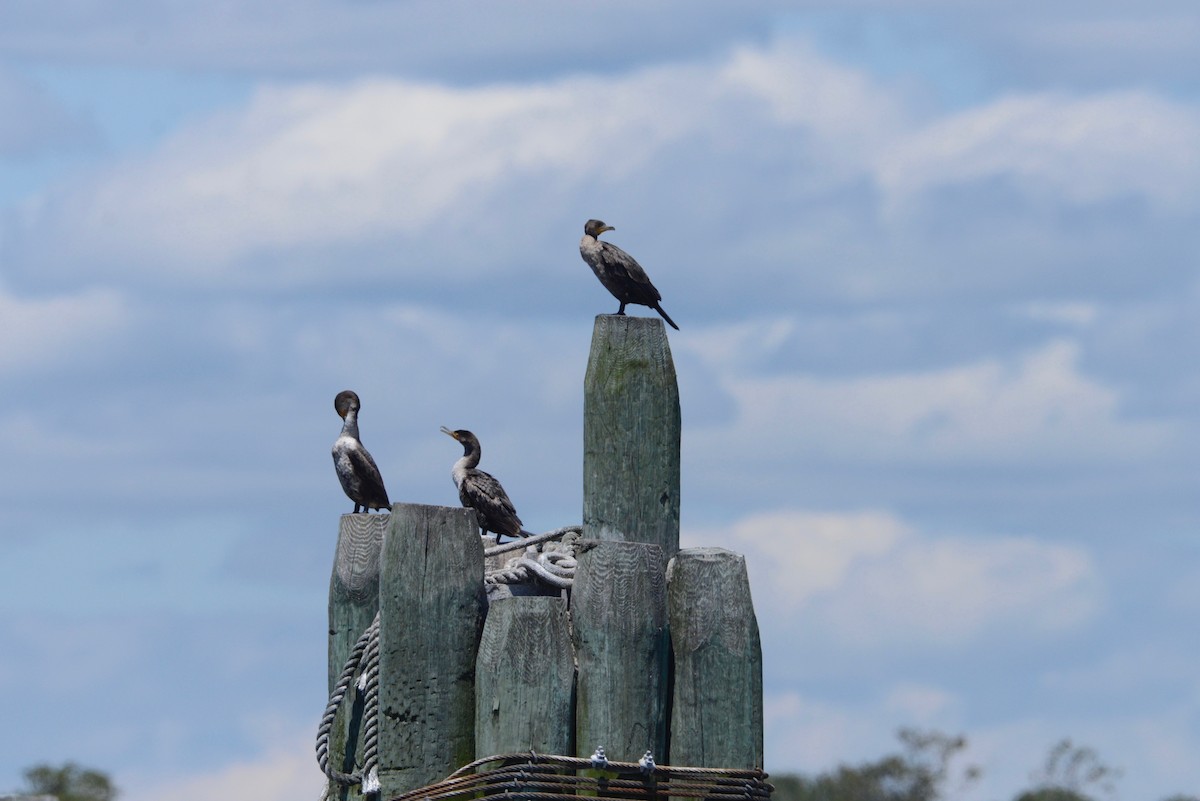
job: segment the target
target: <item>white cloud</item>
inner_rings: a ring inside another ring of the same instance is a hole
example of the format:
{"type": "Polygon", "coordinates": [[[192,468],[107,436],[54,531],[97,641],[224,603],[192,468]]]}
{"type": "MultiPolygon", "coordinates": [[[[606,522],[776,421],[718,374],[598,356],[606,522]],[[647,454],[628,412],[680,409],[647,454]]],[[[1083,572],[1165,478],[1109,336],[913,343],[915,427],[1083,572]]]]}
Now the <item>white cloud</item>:
{"type": "MultiPolygon", "coordinates": [[[[599,163],[615,164],[627,172],[684,130],[692,130],[690,105],[680,97],[683,86],[691,82],[685,73],[644,77],[647,84],[607,93],[591,78],[548,86],[458,89],[393,80],[366,80],[345,86],[318,85],[260,90],[247,108],[230,112],[181,134],[152,156],[129,162],[99,177],[91,187],[49,200],[33,214],[62,215],[90,245],[101,262],[133,260],[147,270],[165,256],[183,274],[230,273],[241,259],[270,249],[310,248],[383,236],[410,236],[450,217],[451,229],[468,227],[473,214],[486,208],[480,197],[547,171],[570,184],[583,173],[595,177],[599,163]],[[663,94],[657,105],[647,103],[648,95],[663,94]],[[639,144],[615,158],[633,140],[639,144]]],[[[297,278],[281,271],[279,279],[297,278]]]]}
{"type": "MultiPolygon", "coordinates": [[[[809,773],[828,771],[840,764],[857,764],[902,750],[894,735],[900,727],[930,728],[951,735],[962,733],[967,737],[967,749],[955,760],[948,789],[950,797],[967,801],[1013,797],[1031,785],[1031,775],[1043,766],[1050,748],[1067,736],[1077,745],[1095,749],[1104,764],[1126,771],[1116,787],[1121,798],[1133,787],[1140,797],[1161,798],[1187,791],[1200,781],[1200,770],[1190,755],[1200,746],[1194,732],[1194,705],[1174,704],[1147,715],[1106,714],[1102,708],[1096,712],[1045,714],[1034,713],[985,725],[965,726],[956,705],[924,719],[895,708],[889,699],[906,692],[902,684],[886,690],[884,700],[853,703],[834,703],[790,690],[765,697],[767,769],[775,774],[799,770],[809,773]],[[983,769],[979,783],[964,785],[957,771],[973,763],[983,769]]],[[[926,688],[933,695],[955,696],[937,688],[926,688]]]]}
{"type": "Polygon", "coordinates": [[[815,596],[842,587],[851,568],[861,560],[881,557],[893,550],[908,531],[905,525],[888,513],[868,512],[850,514],[791,512],[760,513],[738,521],[729,533],[730,538],[753,555],[756,578],[764,579],[772,589],[771,603],[793,612],[815,596]]]}
{"type": "Polygon", "coordinates": [[[947,718],[962,707],[962,699],[945,689],[930,685],[905,682],[895,685],[889,690],[884,704],[890,712],[900,716],[914,725],[936,727],[944,725],[947,718]]]}
{"type": "MultiPolygon", "coordinates": [[[[874,649],[887,648],[901,642],[957,647],[1000,627],[1033,636],[1070,629],[1090,620],[1100,608],[1101,581],[1090,554],[1079,547],[1010,536],[984,539],[924,534],[887,512],[834,513],[791,510],[750,516],[719,532],[706,532],[708,541],[720,540],[746,555],[758,608],[779,611],[761,622],[778,637],[794,637],[794,627],[817,632],[844,645],[874,649]]],[[[911,695],[894,700],[913,711],[932,702],[911,695]]]]}
{"type": "Polygon", "coordinates": [[[838,763],[870,758],[885,752],[894,742],[894,729],[880,725],[879,714],[870,715],[794,691],[764,696],[764,729],[765,767],[770,773],[828,770],[838,763]]]}
{"type": "Polygon", "coordinates": [[[0,375],[28,368],[42,369],[78,359],[82,352],[91,352],[94,347],[125,327],[127,308],[122,298],[114,292],[97,290],[73,295],[40,299],[26,299],[10,295],[0,288],[0,341],[5,344],[0,350],[0,375]]]}
{"type": "MultiPolygon", "coordinates": [[[[896,736],[901,727],[940,731],[952,736],[959,733],[958,700],[952,693],[937,687],[897,683],[889,686],[885,683],[881,697],[838,703],[793,690],[767,694],[764,699],[765,759],[767,770],[773,774],[800,771],[811,774],[833,770],[838,765],[855,765],[901,751],[902,747],[896,736]]],[[[964,765],[968,761],[959,759],[956,766],[964,765]]]]}
{"type": "MultiPolygon", "coordinates": [[[[311,250],[384,239],[404,251],[435,242],[445,258],[459,240],[483,242],[492,231],[520,230],[524,204],[512,204],[513,197],[539,196],[543,202],[593,203],[599,187],[620,187],[622,195],[647,187],[680,185],[679,169],[690,170],[711,158],[734,162],[750,148],[803,164],[805,184],[862,170],[883,131],[895,129],[899,102],[860,73],[817,57],[797,42],[787,41],[765,49],[742,48],[714,63],[649,68],[608,78],[575,77],[542,83],[459,88],[378,77],[341,85],[320,84],[264,88],[243,108],[230,110],[180,132],[151,155],[134,157],[94,176],[90,182],[66,187],[29,203],[24,215],[36,247],[55,254],[59,269],[76,269],[69,256],[86,251],[92,269],[166,281],[220,275],[241,280],[304,281],[309,252],[273,269],[256,263],[257,276],[247,276],[241,263],[267,253],[311,250]],[[71,240],[52,238],[59,226],[72,230],[71,240]]],[[[483,254],[463,243],[470,266],[442,258],[441,270],[483,272],[500,257],[528,259],[517,240],[496,236],[483,254]]],[[[399,256],[387,269],[428,272],[432,266],[399,256]]],[[[358,275],[380,274],[379,265],[342,264],[358,275]]],[[[721,197],[698,191],[692,198],[704,204],[721,197]]]]}
{"type": "Polygon", "coordinates": [[[166,781],[138,781],[122,788],[122,798],[128,801],[152,801],[163,798],[171,798],[180,801],[213,801],[219,799],[230,801],[318,801],[324,792],[325,782],[313,755],[313,734],[301,733],[282,741],[266,745],[262,752],[211,771],[178,776],[166,781]]]}
{"type": "Polygon", "coordinates": [[[896,140],[879,160],[879,179],[891,210],[900,211],[919,194],[937,187],[1003,178],[1035,195],[1046,195],[1070,203],[1091,203],[1134,195],[1166,209],[1180,210],[1195,201],[1200,169],[1200,156],[1193,144],[1200,136],[1200,112],[1149,93],[1129,91],[1082,97],[1050,94],[1014,95],[943,118],[896,140]]]}
{"type": "Polygon", "coordinates": [[[1049,322],[1077,328],[1086,328],[1096,321],[1101,311],[1097,304],[1079,301],[1074,302],[1031,301],[1020,305],[1012,311],[1031,320],[1049,322]]]}
{"type": "MultiPolygon", "coordinates": [[[[869,297],[929,285],[997,281],[991,276],[940,263],[934,246],[886,211],[906,208],[934,188],[1003,178],[1054,207],[1134,195],[1173,210],[1195,196],[1200,160],[1191,145],[1200,132],[1196,109],[1146,92],[1093,95],[1014,95],[946,116],[933,114],[905,90],[819,55],[799,38],[781,38],[764,47],[739,46],[707,61],[643,68],[622,74],[462,87],[378,77],[349,82],[266,86],[245,103],[179,131],[153,153],[136,156],[31,200],[14,226],[14,266],[31,281],[129,279],[149,282],[284,288],[356,280],[366,287],[511,275],[516,270],[558,274],[558,258],[573,259],[572,244],[582,218],[615,210],[645,217],[664,237],[646,257],[653,264],[686,263],[688,284],[713,293],[770,287],[785,298],[797,284],[854,297],[869,297]],[[837,269],[797,271],[797,261],[810,257],[841,266],[837,269]],[[733,280],[726,267],[730,260],[754,266],[733,280]]],[[[999,248],[1066,247],[1041,228],[1024,243],[1014,233],[999,248]]]]}
{"type": "Polygon", "coordinates": [[[953,646],[997,626],[1020,627],[1035,635],[1070,629],[1091,619],[1099,610],[1099,579],[1089,554],[1078,547],[1055,545],[1030,539],[1008,537],[983,541],[951,538],[910,541],[883,558],[863,562],[853,576],[853,587],[828,599],[820,611],[842,638],[862,645],[907,638],[953,646]]]}
{"type": "Polygon", "coordinates": [[[929,463],[1070,463],[1104,458],[1125,460],[1150,454],[1170,440],[1168,424],[1123,418],[1119,392],[1085,375],[1080,368],[1081,348],[1076,342],[1064,339],[1051,341],[1028,353],[921,372],[844,378],[797,374],[748,375],[727,361],[722,366],[721,386],[738,404],[737,418],[731,427],[704,433],[705,447],[728,453],[733,442],[761,442],[759,456],[783,461],[802,453],[835,460],[929,463]]]}
{"type": "Polygon", "coordinates": [[[1193,46],[1200,33],[1200,20],[1196,16],[1194,7],[1188,6],[1148,14],[1146,8],[1140,8],[1138,12],[1086,14],[1078,18],[1042,20],[1040,24],[1022,26],[1020,37],[1049,51],[1065,54],[1102,53],[1113,56],[1116,61],[1128,63],[1131,55],[1152,56],[1171,54],[1178,58],[1194,52],[1193,46]]]}
{"type": "Polygon", "coordinates": [[[1151,685],[1162,687],[1194,687],[1192,696],[1186,700],[1190,703],[1200,704],[1200,683],[1196,679],[1193,658],[1176,642],[1143,642],[1134,647],[1118,648],[1101,656],[1075,664],[1049,668],[1040,677],[1040,682],[1047,690],[1065,698],[1079,698],[1116,696],[1136,693],[1139,688],[1151,685]]]}

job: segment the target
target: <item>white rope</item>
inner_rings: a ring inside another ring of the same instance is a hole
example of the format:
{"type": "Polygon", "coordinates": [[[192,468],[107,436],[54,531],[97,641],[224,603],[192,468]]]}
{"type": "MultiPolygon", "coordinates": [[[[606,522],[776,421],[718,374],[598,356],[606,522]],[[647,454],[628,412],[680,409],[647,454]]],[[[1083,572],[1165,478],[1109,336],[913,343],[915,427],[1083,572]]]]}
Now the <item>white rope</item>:
{"type": "Polygon", "coordinates": [[[562,589],[572,588],[576,564],[576,560],[571,554],[557,551],[539,553],[531,548],[525,554],[511,560],[504,568],[486,573],[484,580],[486,585],[513,584],[522,583],[536,578],[551,586],[562,589]]]}
{"type": "Polygon", "coordinates": [[[523,549],[533,545],[537,545],[549,541],[560,539],[570,533],[582,533],[582,525],[572,525],[563,527],[545,533],[522,538],[506,543],[485,549],[484,554],[485,558],[499,555],[511,551],[523,549]]]}
{"type": "MultiPolygon", "coordinates": [[[[326,776],[338,784],[349,785],[360,783],[361,777],[353,773],[345,773],[331,766],[329,756],[329,742],[332,729],[338,711],[347,692],[364,660],[364,655],[373,648],[375,653],[374,663],[377,673],[378,663],[378,638],[380,619],[378,612],[372,623],[363,633],[355,644],[331,695],[318,729],[316,744],[316,754],[319,765],[326,776]]],[[[376,688],[379,682],[376,675],[376,688]]]]}
{"type": "MultiPolygon", "coordinates": [[[[379,724],[380,644],[379,640],[380,616],[378,612],[371,624],[358,639],[347,660],[331,695],[318,729],[316,756],[321,770],[332,782],[346,786],[361,784],[363,793],[379,792],[379,724]],[[363,702],[362,728],[363,764],[361,772],[345,773],[330,765],[330,737],[337,714],[352,683],[363,702]]],[[[512,584],[536,579],[557,588],[568,589],[572,586],[576,565],[573,548],[540,552],[536,546],[582,532],[582,526],[574,525],[486,549],[485,556],[493,556],[524,548],[524,553],[510,560],[504,568],[487,573],[484,578],[485,585],[512,584]]],[[[326,799],[334,798],[331,785],[324,794],[326,799]]]]}
{"type": "Polygon", "coordinates": [[[537,579],[555,588],[568,589],[572,586],[576,564],[574,556],[574,542],[568,542],[565,550],[539,550],[536,546],[551,540],[563,538],[570,534],[582,534],[582,526],[576,525],[559,528],[554,531],[487,549],[484,556],[494,556],[523,548],[525,553],[510,559],[502,568],[486,572],[484,580],[486,586],[505,584],[518,584],[537,579]]]}

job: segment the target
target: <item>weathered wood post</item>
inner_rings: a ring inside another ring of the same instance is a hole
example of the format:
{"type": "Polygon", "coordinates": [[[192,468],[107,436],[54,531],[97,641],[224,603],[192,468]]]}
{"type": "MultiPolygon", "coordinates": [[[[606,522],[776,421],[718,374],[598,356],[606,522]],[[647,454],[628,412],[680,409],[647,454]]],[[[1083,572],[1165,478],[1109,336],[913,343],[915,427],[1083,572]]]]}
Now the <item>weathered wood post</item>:
{"type": "Polygon", "coordinates": [[[668,606],[674,661],[674,682],[670,744],[672,765],[717,767],[742,768],[763,768],[762,648],[743,555],[723,549],[706,547],[680,550],[667,568],[668,606]]]}
{"type": "Polygon", "coordinates": [[[474,759],[474,684],[477,649],[484,617],[483,553],[474,512],[468,509],[396,503],[383,543],[380,585],[380,665],[379,776],[382,799],[435,782],[474,759]]]}
{"type": "Polygon", "coordinates": [[[571,754],[573,742],[573,698],[575,670],[566,604],[562,598],[547,596],[518,596],[500,599],[490,604],[479,649],[476,671],[476,758],[482,758],[490,755],[533,751],[546,754],[571,754]]]}
{"type": "Polygon", "coordinates": [[[576,755],[587,756],[598,746],[603,745],[610,760],[635,761],[648,749],[665,762],[666,754],[668,677],[670,665],[666,607],[666,587],[662,549],[655,544],[596,540],[583,540],[572,594],[571,611],[578,666],[576,713],[576,755]]]}
{"type": "Polygon", "coordinates": [[[329,669],[328,684],[331,691],[357,639],[371,623],[378,609],[379,593],[380,557],[384,533],[390,524],[390,514],[346,514],[341,517],[329,593],[329,640],[328,645],[329,669]]]}
{"type": "Polygon", "coordinates": [[[668,692],[670,659],[666,611],[665,565],[679,548],[680,408],[676,376],[664,325],[660,319],[619,315],[598,315],[595,322],[584,388],[584,430],[583,551],[580,555],[571,607],[579,669],[576,717],[576,751],[582,757],[603,744],[610,759],[636,761],[647,748],[660,760],[666,760],[668,692]]]}
{"type": "MultiPolygon", "coordinates": [[[[335,707],[359,663],[342,664],[379,608],[378,639],[369,639],[362,694],[340,722],[330,710],[322,720],[317,751],[341,761],[335,781],[362,781],[386,798],[436,782],[477,758],[504,753],[575,754],[585,758],[602,745],[611,761],[634,762],[649,748],[659,764],[732,769],[762,767],[761,647],[742,556],[717,548],[679,550],[680,406],[676,377],[664,325],[658,318],[600,315],[596,320],[585,380],[583,540],[565,545],[577,558],[568,608],[559,596],[531,594],[533,587],[496,592],[489,611],[485,594],[483,549],[472,510],[396,503],[389,515],[346,515],[342,520],[330,594],[330,684],[343,675],[334,695],[335,707]]],[[[361,790],[341,790],[341,799],[360,801],[361,790]]]]}
{"type": "MultiPolygon", "coordinates": [[[[331,692],[353,647],[361,634],[371,624],[378,609],[379,593],[380,556],[384,532],[390,524],[390,516],[386,514],[346,514],[341,517],[329,592],[328,673],[329,692],[331,692]]],[[[362,743],[357,734],[361,717],[361,703],[352,707],[340,709],[330,737],[330,754],[343,755],[342,762],[334,767],[350,774],[362,766],[362,743]]],[[[341,788],[339,798],[358,797],[357,789],[341,788]]]]}
{"type": "Polygon", "coordinates": [[[679,546],[681,422],[679,396],[675,370],[663,321],[657,318],[610,315],[596,316],[591,349],[585,377],[583,525],[585,538],[656,543],[667,560],[673,557],[679,546]]]}

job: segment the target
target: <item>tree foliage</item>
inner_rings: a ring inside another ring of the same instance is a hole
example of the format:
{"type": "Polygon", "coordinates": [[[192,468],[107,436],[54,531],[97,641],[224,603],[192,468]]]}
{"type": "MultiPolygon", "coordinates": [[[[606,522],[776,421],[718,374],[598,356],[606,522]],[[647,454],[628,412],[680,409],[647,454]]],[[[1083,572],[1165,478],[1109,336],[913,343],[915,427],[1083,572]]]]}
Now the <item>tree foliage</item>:
{"type": "Polygon", "coordinates": [[[1072,790],[1059,787],[1050,787],[1025,791],[1018,796],[1014,801],[1094,801],[1091,797],[1072,790]]]}
{"type": "MultiPolygon", "coordinates": [[[[842,765],[831,771],[814,776],[788,774],[771,776],[775,801],[951,801],[962,796],[967,788],[981,776],[980,768],[972,765],[956,769],[953,763],[967,745],[965,737],[905,729],[898,734],[902,747],[899,753],[854,766],[842,765]]],[[[1121,771],[1105,764],[1093,749],[1075,745],[1067,738],[1051,747],[1041,769],[1031,774],[1032,787],[1014,796],[1013,801],[1101,801],[1112,796],[1121,771]]],[[[1163,801],[1200,801],[1200,796],[1173,795],[1163,801]]]]}
{"type": "Polygon", "coordinates": [[[1073,744],[1070,739],[1064,738],[1051,748],[1041,771],[1034,774],[1035,788],[1019,795],[1015,801],[1095,801],[1099,798],[1113,795],[1115,782],[1122,772],[1103,763],[1094,749],[1073,744]]]}
{"type": "Polygon", "coordinates": [[[72,761],[59,766],[54,766],[47,764],[38,764],[23,771],[26,787],[23,792],[32,795],[49,795],[57,797],[61,801],[115,801],[119,792],[108,775],[100,771],[82,767],[72,761]]]}
{"type": "MultiPolygon", "coordinates": [[[[812,777],[791,775],[774,778],[776,801],[936,801],[946,797],[947,784],[953,777],[951,762],[966,746],[966,739],[960,736],[952,737],[939,733],[902,729],[898,735],[903,746],[903,752],[856,766],[841,765],[832,772],[812,777]]],[[[980,770],[972,765],[962,771],[954,791],[958,792],[978,778],[980,770]]]]}

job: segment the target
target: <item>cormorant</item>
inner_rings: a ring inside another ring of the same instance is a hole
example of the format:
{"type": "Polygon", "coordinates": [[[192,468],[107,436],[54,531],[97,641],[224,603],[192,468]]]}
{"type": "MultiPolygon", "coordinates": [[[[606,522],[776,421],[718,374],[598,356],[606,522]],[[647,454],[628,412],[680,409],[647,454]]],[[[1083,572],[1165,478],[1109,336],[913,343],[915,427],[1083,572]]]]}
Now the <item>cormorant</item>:
{"type": "Polygon", "coordinates": [[[360,400],[356,393],[350,390],[344,390],[335,397],[334,408],[344,420],[343,428],[332,449],[332,455],[338,477],[345,492],[355,505],[352,513],[358,513],[361,509],[368,513],[372,509],[389,509],[391,505],[379,471],[372,457],[359,440],[357,416],[360,408],[360,400]]]}
{"type": "Polygon", "coordinates": [[[501,535],[516,538],[530,536],[530,532],[525,531],[512,503],[498,480],[488,473],[477,468],[481,457],[481,448],[478,438],[469,430],[450,430],[443,425],[440,430],[458,441],[464,446],[464,455],[454,463],[451,475],[458,489],[461,503],[464,507],[474,509],[482,534],[486,535],[489,531],[497,534],[497,543],[501,535]]]}
{"type": "Polygon", "coordinates": [[[580,254],[603,285],[621,303],[617,315],[624,315],[626,305],[630,303],[647,306],[657,311],[667,323],[677,330],[680,329],[660,305],[661,295],[651,282],[645,271],[632,256],[613,244],[599,241],[600,234],[616,229],[596,219],[587,220],[580,244],[580,254]]]}

